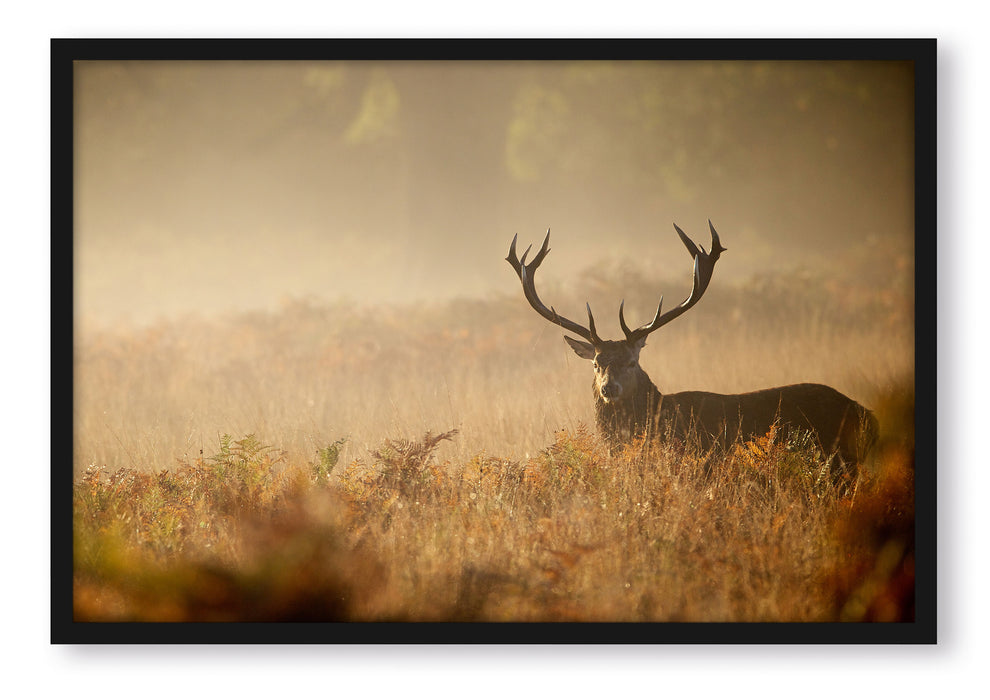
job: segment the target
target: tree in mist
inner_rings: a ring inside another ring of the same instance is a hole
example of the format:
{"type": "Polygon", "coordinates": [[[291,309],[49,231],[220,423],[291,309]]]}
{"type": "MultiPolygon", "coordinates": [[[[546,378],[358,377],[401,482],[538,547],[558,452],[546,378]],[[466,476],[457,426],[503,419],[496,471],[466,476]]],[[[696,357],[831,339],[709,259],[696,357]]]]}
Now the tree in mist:
{"type": "Polygon", "coordinates": [[[330,275],[345,289],[361,276],[395,287],[437,284],[437,260],[445,260],[444,283],[458,290],[477,282],[478,259],[497,261],[510,233],[553,226],[578,244],[606,235],[619,257],[640,249],[646,236],[659,255],[665,242],[652,238],[667,222],[712,219],[728,228],[732,260],[726,269],[753,270],[783,256],[796,262],[805,251],[828,254],[886,235],[913,231],[913,92],[909,63],[865,62],[233,62],[82,62],[76,71],[76,222],[86,260],[115,260],[149,289],[180,273],[185,286],[207,282],[222,291],[237,274],[255,289],[277,262],[312,289],[330,275]],[[158,263],[152,271],[138,268],[152,259],[158,263]]]}

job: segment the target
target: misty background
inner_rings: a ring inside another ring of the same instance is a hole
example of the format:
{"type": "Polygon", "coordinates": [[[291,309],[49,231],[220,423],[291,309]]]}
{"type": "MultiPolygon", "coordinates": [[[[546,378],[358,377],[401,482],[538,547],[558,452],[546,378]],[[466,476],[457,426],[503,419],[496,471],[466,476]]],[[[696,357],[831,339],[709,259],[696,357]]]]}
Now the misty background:
{"type": "Polygon", "coordinates": [[[900,62],[95,62],[75,64],[75,316],[85,323],[150,322],[162,317],[276,307],[294,299],[388,303],[520,294],[518,279],[504,260],[512,236],[537,247],[550,226],[553,253],[541,269],[541,285],[588,279],[588,271],[624,269],[681,281],[675,289],[656,287],[671,300],[682,300],[690,288],[690,264],[670,222],[707,247],[710,218],[727,248],[716,275],[727,284],[793,269],[864,281],[874,276],[913,279],[914,101],[912,64],[900,62]]]}

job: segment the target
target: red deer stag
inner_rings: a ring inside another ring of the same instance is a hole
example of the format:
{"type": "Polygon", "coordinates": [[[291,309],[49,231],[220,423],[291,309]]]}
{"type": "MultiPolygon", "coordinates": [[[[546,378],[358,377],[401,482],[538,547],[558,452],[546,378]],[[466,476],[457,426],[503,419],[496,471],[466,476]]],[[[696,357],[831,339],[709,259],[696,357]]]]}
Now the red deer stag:
{"type": "Polygon", "coordinates": [[[674,223],[674,228],[694,260],[693,288],[685,302],[662,314],[662,296],[653,321],[631,331],[626,324],[621,303],[618,318],[626,339],[613,342],[599,338],[589,303],[587,327],[564,317],[542,303],[535,289],[535,272],[549,252],[549,231],[533,261],[526,263],[530,248],[518,259],[515,236],[506,259],[519,276],[526,300],[543,318],[584,339],[564,338],[578,356],[592,361],[595,373],[594,390],[597,428],[612,446],[643,433],[672,435],[685,441],[694,436],[706,450],[714,444],[725,449],[738,439],[747,440],[766,434],[775,423],[782,428],[814,431],[825,454],[835,454],[849,466],[858,464],[876,438],[877,422],[871,411],[827,385],[805,383],[730,395],[696,391],[662,394],[639,364],[639,356],[649,335],[693,307],[707,290],[716,263],[724,249],[716,231],[709,220],[712,238],[711,253],[699,247],[674,223]]]}

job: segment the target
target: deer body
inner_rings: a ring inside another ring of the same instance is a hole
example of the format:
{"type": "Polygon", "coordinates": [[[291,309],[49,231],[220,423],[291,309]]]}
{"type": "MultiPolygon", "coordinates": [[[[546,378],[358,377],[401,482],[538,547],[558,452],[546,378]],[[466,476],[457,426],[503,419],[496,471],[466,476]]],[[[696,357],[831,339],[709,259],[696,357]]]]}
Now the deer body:
{"type": "Polygon", "coordinates": [[[716,446],[725,450],[738,440],[747,441],[766,434],[775,425],[782,429],[814,431],[825,455],[835,453],[845,464],[858,464],[862,459],[864,450],[875,438],[878,425],[872,413],[856,402],[829,386],[809,383],[796,384],[738,394],[722,394],[700,391],[688,391],[663,395],[652,382],[627,400],[606,402],[595,389],[595,412],[598,429],[612,445],[624,443],[645,432],[651,435],[670,435],[685,441],[695,440],[704,450],[716,446]]]}
{"type": "Polygon", "coordinates": [[[735,442],[765,435],[773,426],[814,432],[825,454],[836,453],[845,464],[858,464],[877,435],[877,421],[871,412],[855,401],[826,385],[805,383],[728,395],[695,390],[663,395],[639,364],[639,356],[648,335],[692,307],[705,292],[722,249],[717,233],[709,221],[712,237],[712,252],[699,248],[675,225],[675,229],[694,260],[694,282],[691,294],[680,306],[662,314],[662,299],[652,322],[632,331],[626,326],[621,303],[618,316],[626,340],[606,341],[597,336],[592,312],[588,305],[589,326],[585,327],[558,314],[539,300],[532,277],[548,251],[549,232],[536,258],[527,265],[528,248],[521,261],[516,256],[514,238],[507,259],[519,275],[527,301],[542,317],[585,339],[564,338],[578,356],[592,361],[595,372],[595,412],[598,429],[610,444],[622,444],[643,433],[658,437],[671,436],[686,441],[696,440],[705,450],[715,445],[725,449],[735,442]]]}

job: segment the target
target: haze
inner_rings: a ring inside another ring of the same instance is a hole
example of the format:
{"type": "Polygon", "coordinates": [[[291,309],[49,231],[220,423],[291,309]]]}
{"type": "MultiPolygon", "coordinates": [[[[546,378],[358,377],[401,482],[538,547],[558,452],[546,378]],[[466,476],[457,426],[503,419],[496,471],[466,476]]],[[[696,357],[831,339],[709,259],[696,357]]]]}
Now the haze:
{"type": "Polygon", "coordinates": [[[802,267],[845,273],[870,259],[913,268],[913,77],[911,64],[883,62],[429,63],[401,62],[80,62],[75,73],[75,261],[77,318],[89,323],[146,323],[162,317],[268,308],[299,298],[367,303],[422,301],[519,293],[518,280],[503,259],[513,235],[537,246],[550,226],[554,253],[540,271],[547,285],[602,265],[631,265],[664,278],[682,278],[687,292],[690,272],[670,222],[707,245],[707,219],[716,225],[728,250],[718,272],[727,282],[802,267]]]}

